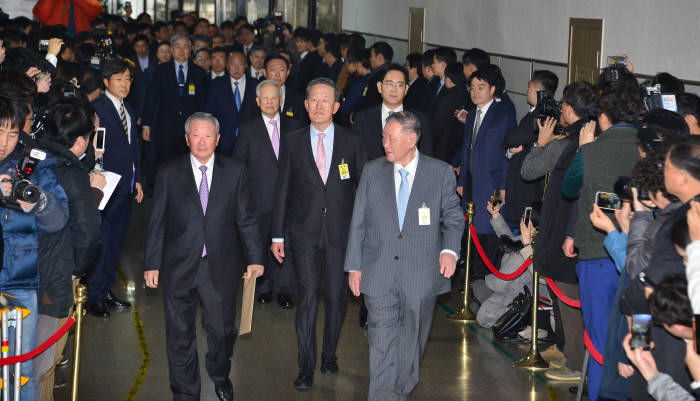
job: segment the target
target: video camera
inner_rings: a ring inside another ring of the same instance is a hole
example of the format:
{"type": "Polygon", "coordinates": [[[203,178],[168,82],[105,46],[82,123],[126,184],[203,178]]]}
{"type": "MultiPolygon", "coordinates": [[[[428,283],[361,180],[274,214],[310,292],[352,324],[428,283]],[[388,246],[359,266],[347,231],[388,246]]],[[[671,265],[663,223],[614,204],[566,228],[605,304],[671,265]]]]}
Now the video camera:
{"type": "Polygon", "coordinates": [[[642,85],[642,91],[643,103],[647,112],[656,109],[665,109],[670,111],[677,112],[678,110],[676,102],[676,98],[674,94],[661,94],[661,84],[657,84],[653,86],[642,85]]]}
{"type": "Polygon", "coordinates": [[[100,70],[102,65],[105,61],[113,58],[114,54],[113,41],[112,42],[111,32],[104,30],[94,30],[94,35],[96,39],[96,50],[90,59],[90,66],[95,69],[100,70]]]}
{"type": "Polygon", "coordinates": [[[4,207],[24,212],[17,201],[21,200],[28,203],[37,203],[40,198],[41,191],[39,187],[29,181],[29,177],[34,173],[39,162],[46,158],[46,152],[27,146],[24,150],[22,157],[14,169],[16,178],[3,180],[12,183],[12,188],[9,195],[0,197],[0,204],[4,207]]]}
{"type": "Polygon", "coordinates": [[[283,28],[282,19],[282,15],[280,12],[276,12],[275,15],[270,15],[263,18],[256,19],[253,24],[256,29],[258,33],[265,33],[270,25],[274,25],[275,29],[275,33],[281,32],[283,28]]]}
{"type": "Polygon", "coordinates": [[[537,121],[538,122],[543,125],[547,117],[551,117],[555,119],[556,123],[554,131],[554,135],[561,135],[564,131],[564,127],[559,123],[561,112],[561,103],[556,100],[551,92],[546,90],[537,91],[537,105],[534,111],[536,119],[535,118],[533,130],[538,131],[537,121]]]}

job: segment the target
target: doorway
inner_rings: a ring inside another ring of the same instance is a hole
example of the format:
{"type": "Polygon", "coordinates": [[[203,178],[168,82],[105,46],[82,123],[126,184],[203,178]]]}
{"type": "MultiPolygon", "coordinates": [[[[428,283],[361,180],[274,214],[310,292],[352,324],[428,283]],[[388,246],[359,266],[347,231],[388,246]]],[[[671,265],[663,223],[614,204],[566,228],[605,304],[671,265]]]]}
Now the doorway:
{"type": "Polygon", "coordinates": [[[602,44],[602,39],[603,19],[592,19],[570,18],[569,39],[568,72],[567,77],[568,83],[580,81],[596,82],[598,76],[600,72],[600,56],[602,44]]]}
{"type": "Polygon", "coordinates": [[[409,26],[408,49],[409,53],[424,53],[423,47],[425,10],[424,8],[410,7],[409,10],[409,26]]]}

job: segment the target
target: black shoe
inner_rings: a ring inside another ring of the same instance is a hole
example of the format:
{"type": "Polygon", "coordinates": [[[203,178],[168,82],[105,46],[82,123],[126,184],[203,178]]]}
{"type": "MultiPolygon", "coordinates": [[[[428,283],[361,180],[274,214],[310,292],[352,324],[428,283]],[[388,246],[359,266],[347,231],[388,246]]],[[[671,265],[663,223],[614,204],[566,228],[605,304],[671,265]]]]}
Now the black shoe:
{"type": "Polygon", "coordinates": [[[360,307],[359,314],[359,324],[361,328],[366,329],[368,328],[368,311],[363,302],[360,307]]]}
{"type": "Polygon", "coordinates": [[[70,358],[64,356],[62,360],[57,364],[57,367],[62,367],[67,366],[70,362],[70,358]]]}
{"type": "Polygon", "coordinates": [[[339,367],[337,363],[337,357],[333,357],[333,358],[328,360],[324,359],[322,360],[320,370],[321,374],[328,375],[337,375],[339,370],[339,367]]]}
{"type": "Polygon", "coordinates": [[[260,293],[257,299],[257,302],[263,304],[270,303],[272,299],[272,293],[270,292],[260,293]]]}
{"type": "Polygon", "coordinates": [[[119,309],[122,309],[131,307],[131,303],[130,303],[126,301],[120,300],[114,296],[114,294],[110,291],[108,291],[106,297],[104,298],[104,302],[107,306],[112,307],[119,309]]]}
{"type": "Polygon", "coordinates": [[[87,308],[88,312],[94,316],[104,318],[110,318],[110,313],[104,301],[88,301],[87,308]]]}
{"type": "Polygon", "coordinates": [[[56,377],[54,385],[54,389],[57,389],[62,388],[67,386],[67,382],[65,379],[57,378],[56,377]]]}
{"type": "Polygon", "coordinates": [[[293,303],[291,298],[289,295],[285,294],[279,294],[277,297],[277,302],[280,307],[284,309],[290,309],[293,307],[293,303]]]}
{"type": "Polygon", "coordinates": [[[313,385],[313,370],[301,369],[298,376],[294,383],[295,388],[298,390],[302,390],[311,389],[313,385]]]}
{"type": "Polygon", "coordinates": [[[220,401],[234,401],[234,396],[233,389],[231,381],[227,378],[224,382],[219,384],[215,384],[215,392],[217,396],[220,401]]]}

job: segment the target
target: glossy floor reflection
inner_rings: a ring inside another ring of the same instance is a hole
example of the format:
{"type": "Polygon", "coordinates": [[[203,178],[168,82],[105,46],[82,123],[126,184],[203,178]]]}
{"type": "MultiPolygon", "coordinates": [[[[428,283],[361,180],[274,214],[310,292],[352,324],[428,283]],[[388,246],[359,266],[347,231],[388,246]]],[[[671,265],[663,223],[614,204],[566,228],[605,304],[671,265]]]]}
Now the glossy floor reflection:
{"type": "MultiPolygon", "coordinates": [[[[105,320],[86,315],[84,322],[84,337],[79,394],[82,401],[141,400],[171,400],[166,362],[162,293],[158,290],[144,289],[141,264],[149,203],[147,198],[143,205],[135,206],[125,252],[121,261],[122,277],[115,287],[118,294],[127,294],[134,304],[134,310],[113,313],[111,318],[105,320]],[[139,341],[138,318],[142,321],[143,341],[139,341]]],[[[359,302],[352,298],[338,348],[339,376],[323,377],[317,369],[313,391],[300,392],[293,389],[293,382],[298,372],[293,310],[285,312],[275,304],[265,305],[256,304],[252,333],[238,338],[235,347],[231,374],[236,400],[324,400],[366,400],[368,383],[368,351],[366,334],[357,323],[359,302]]],[[[438,304],[430,340],[421,369],[421,381],[413,394],[412,400],[438,401],[575,400],[568,390],[570,384],[548,384],[543,374],[533,374],[511,367],[512,361],[526,355],[527,347],[492,341],[490,331],[446,320],[446,309],[438,304]]],[[[199,327],[200,371],[202,375],[202,401],[216,400],[213,386],[204,369],[205,338],[199,327]]],[[[448,308],[456,308],[461,299],[453,293],[442,296],[439,301],[448,308]]],[[[70,385],[56,390],[56,401],[70,400],[70,385]]],[[[57,378],[70,380],[70,366],[58,369],[57,378]]],[[[318,338],[322,338],[323,316],[321,302],[317,324],[318,338]]]]}

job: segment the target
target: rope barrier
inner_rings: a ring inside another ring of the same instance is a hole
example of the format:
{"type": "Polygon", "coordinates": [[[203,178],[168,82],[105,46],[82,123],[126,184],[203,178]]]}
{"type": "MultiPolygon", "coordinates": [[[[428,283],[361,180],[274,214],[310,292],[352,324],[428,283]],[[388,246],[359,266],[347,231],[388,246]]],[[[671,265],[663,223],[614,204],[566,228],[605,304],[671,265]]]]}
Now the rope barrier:
{"type": "Polygon", "coordinates": [[[575,300],[566,296],[558,287],[553,280],[549,278],[544,278],[548,285],[559,299],[564,303],[569,306],[575,308],[581,308],[581,304],[579,300],[575,300]]]}
{"type": "Polygon", "coordinates": [[[480,256],[482,260],[490,271],[497,277],[503,280],[512,280],[518,277],[529,267],[532,262],[532,260],[528,258],[517,270],[509,274],[505,274],[496,269],[486,255],[481,245],[478,240],[477,234],[473,225],[472,224],[469,228],[471,232],[473,241],[476,249],[480,256]]]}
{"type": "Polygon", "coordinates": [[[584,329],[584,343],[591,356],[601,365],[603,365],[604,357],[598,352],[588,334],[587,330],[584,329]]]}
{"type": "Polygon", "coordinates": [[[54,344],[70,329],[75,322],[75,318],[70,317],[66,323],[61,328],[38,347],[31,351],[24,354],[4,358],[0,358],[0,366],[9,365],[27,361],[36,357],[54,344]]]}

